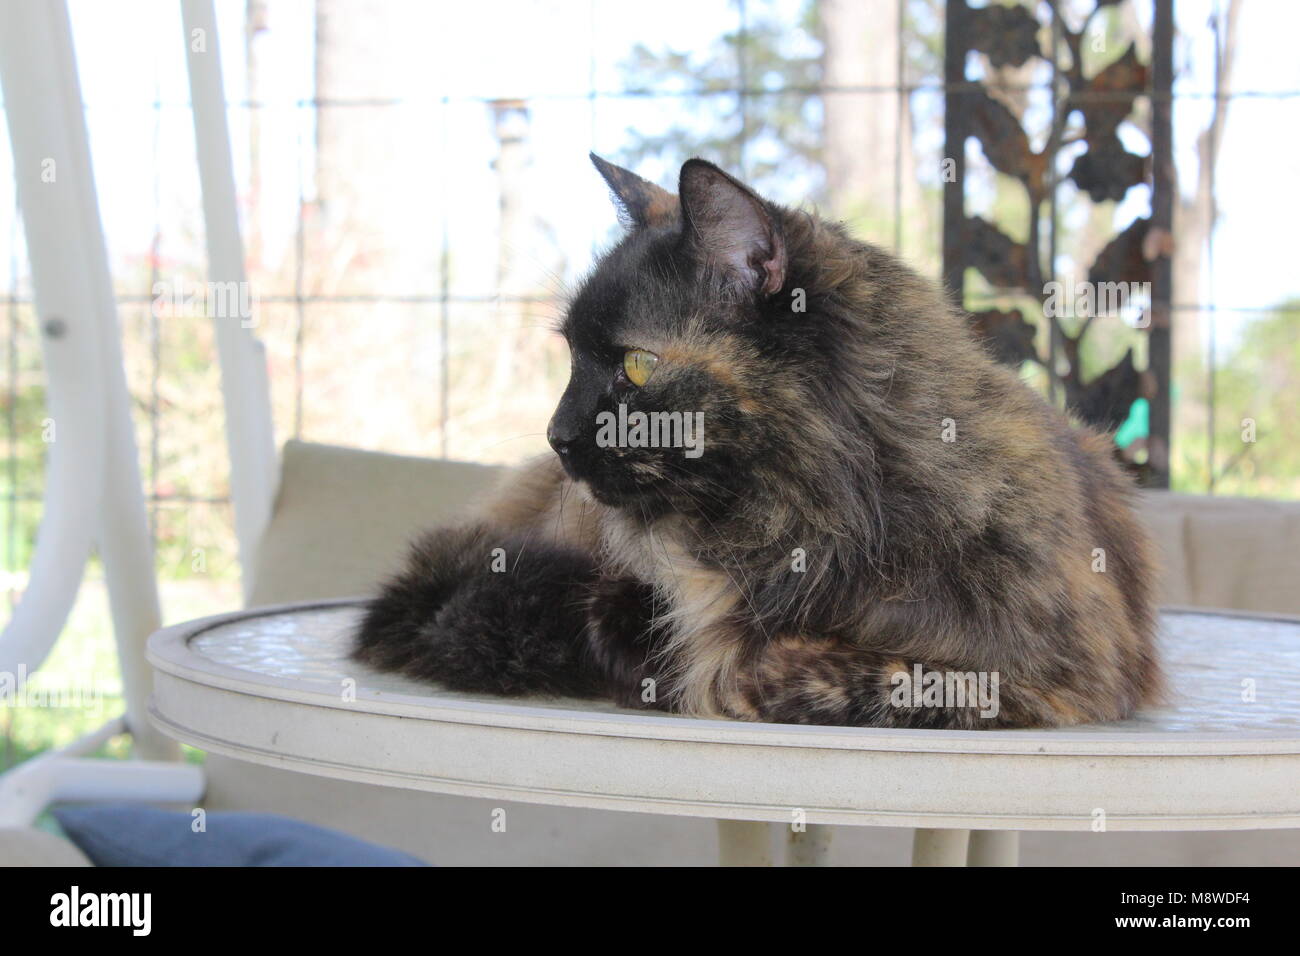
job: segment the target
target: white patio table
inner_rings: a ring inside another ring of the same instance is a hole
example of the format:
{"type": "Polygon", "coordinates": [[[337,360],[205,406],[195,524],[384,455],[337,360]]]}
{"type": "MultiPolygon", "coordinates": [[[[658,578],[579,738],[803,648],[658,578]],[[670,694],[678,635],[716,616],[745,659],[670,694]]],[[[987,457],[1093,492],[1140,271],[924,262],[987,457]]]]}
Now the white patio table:
{"type": "Polygon", "coordinates": [[[756,724],[628,711],[593,701],[500,698],[452,693],[364,668],[346,659],[350,631],[361,612],[357,599],[258,608],[179,624],[154,634],[148,648],[156,676],[150,716],[163,733],[205,750],[268,765],[367,783],[511,801],[709,817],[719,820],[723,863],[767,863],[767,822],[810,824],[792,828],[791,863],[823,863],[831,824],[917,827],[912,862],[919,864],[1014,865],[1019,830],[1201,830],[1300,827],[1300,619],[1179,611],[1164,612],[1161,631],[1174,689],[1170,706],[1115,724],[1040,731],[927,731],[756,724]]]}

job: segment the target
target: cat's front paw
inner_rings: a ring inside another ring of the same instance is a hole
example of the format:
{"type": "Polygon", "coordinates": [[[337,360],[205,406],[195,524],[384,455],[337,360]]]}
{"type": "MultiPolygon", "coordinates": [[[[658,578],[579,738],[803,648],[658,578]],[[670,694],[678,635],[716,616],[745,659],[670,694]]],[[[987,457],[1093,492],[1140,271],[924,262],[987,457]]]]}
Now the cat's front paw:
{"type": "Polygon", "coordinates": [[[663,635],[662,628],[655,623],[656,595],[652,586],[631,578],[602,578],[594,585],[589,601],[587,616],[587,648],[596,669],[606,677],[611,695],[620,706],[668,709],[669,681],[663,671],[665,663],[661,654],[663,635]]]}

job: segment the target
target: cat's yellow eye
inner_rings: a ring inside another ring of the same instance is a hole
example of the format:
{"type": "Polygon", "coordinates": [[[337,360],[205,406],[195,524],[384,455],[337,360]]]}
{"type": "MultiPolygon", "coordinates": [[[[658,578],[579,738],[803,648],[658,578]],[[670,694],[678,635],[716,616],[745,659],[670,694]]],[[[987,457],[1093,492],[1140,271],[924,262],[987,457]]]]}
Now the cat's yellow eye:
{"type": "Polygon", "coordinates": [[[624,371],[629,381],[636,386],[643,386],[649,379],[659,360],[658,356],[648,351],[633,348],[625,353],[623,364],[624,371]]]}

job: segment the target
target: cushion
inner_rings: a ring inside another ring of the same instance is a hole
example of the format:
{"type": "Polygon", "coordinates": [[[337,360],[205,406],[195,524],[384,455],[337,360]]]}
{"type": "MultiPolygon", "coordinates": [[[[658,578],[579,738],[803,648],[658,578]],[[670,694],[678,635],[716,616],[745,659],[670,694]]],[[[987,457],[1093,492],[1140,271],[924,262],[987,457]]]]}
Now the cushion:
{"type": "Polygon", "coordinates": [[[423,530],[463,518],[471,501],[494,487],[504,469],[496,466],[410,457],[289,440],[283,448],[280,484],[272,517],[258,548],[250,605],[369,594],[383,575],[400,569],[410,540],[423,530]]]}
{"type": "Polygon", "coordinates": [[[1162,566],[1159,603],[1257,612],[1300,614],[1300,530],[1300,502],[1161,492],[1144,492],[1139,512],[1155,538],[1162,566]]]}
{"type": "Polygon", "coordinates": [[[1261,508],[1252,512],[1231,512],[1210,510],[1189,516],[1188,539],[1197,603],[1203,606],[1300,614],[1300,514],[1288,514],[1281,510],[1261,508]]]}
{"type": "Polygon", "coordinates": [[[209,812],[203,819],[203,830],[195,832],[195,819],[189,812],[164,810],[136,805],[100,805],[56,809],[53,814],[70,839],[98,866],[198,866],[202,867],[243,866],[298,866],[401,867],[426,866],[423,862],[404,853],[366,842],[339,832],[276,815],[238,812],[209,812]]]}

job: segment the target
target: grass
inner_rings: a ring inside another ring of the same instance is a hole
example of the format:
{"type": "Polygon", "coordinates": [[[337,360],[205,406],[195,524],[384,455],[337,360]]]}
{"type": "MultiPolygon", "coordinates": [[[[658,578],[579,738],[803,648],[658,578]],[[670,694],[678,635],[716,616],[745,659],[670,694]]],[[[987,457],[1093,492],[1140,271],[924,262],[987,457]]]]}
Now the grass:
{"type": "MultiPolygon", "coordinates": [[[[49,749],[63,747],[124,712],[124,702],[106,590],[98,565],[89,569],[70,617],[50,656],[15,697],[0,701],[0,772],[49,749]]],[[[178,622],[237,608],[240,604],[237,581],[199,575],[189,579],[159,581],[165,623],[178,622]]],[[[124,759],[129,756],[129,735],[119,735],[106,742],[95,754],[106,759],[124,759]]],[[[203,752],[186,747],[186,760],[201,763],[203,752]]]]}

